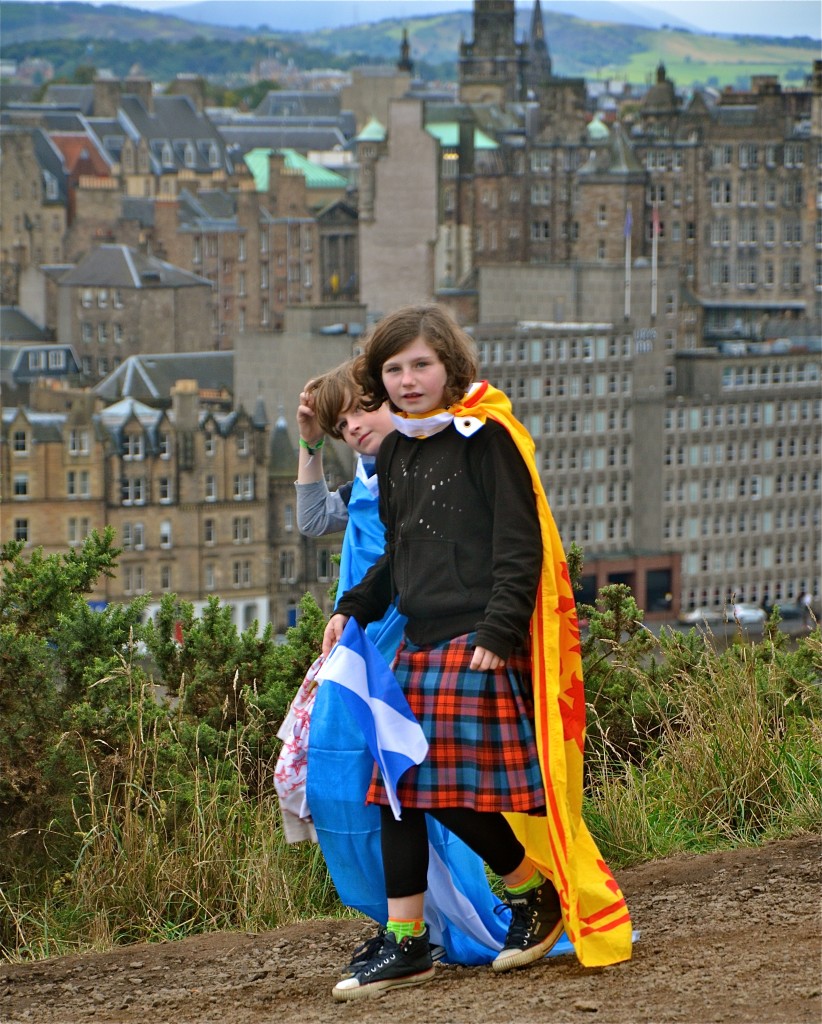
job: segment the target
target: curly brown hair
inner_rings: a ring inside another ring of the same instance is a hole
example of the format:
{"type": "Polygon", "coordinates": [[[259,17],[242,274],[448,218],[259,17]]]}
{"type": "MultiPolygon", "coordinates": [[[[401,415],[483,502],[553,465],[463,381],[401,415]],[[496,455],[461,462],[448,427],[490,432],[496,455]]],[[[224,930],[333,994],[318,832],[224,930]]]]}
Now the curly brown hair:
{"type": "Polygon", "coordinates": [[[446,407],[461,398],[477,378],[478,364],[473,340],[457,323],[445,308],[436,304],[404,306],[382,318],[372,329],[365,342],[362,363],[356,368],[357,378],[364,396],[362,406],[372,412],[389,399],[382,378],[382,368],[385,362],[419,337],[423,338],[434,351],[445,366],[447,373],[444,400],[446,407]]]}

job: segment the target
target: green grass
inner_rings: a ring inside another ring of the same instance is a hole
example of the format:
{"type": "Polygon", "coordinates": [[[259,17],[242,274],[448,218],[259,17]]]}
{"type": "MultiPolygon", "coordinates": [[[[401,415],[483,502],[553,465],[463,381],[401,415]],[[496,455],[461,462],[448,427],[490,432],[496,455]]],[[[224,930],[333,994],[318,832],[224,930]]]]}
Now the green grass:
{"type": "MultiPolygon", "coordinates": [[[[286,843],[273,786],[273,754],[259,754],[260,707],[251,707],[244,723],[233,710],[229,731],[197,725],[187,746],[177,741],[184,722],[179,709],[161,718],[147,686],[132,679],[133,666],[123,663],[121,693],[128,694],[121,714],[128,734],[112,764],[89,744],[74,774],[73,820],[43,825],[40,848],[54,858],[37,872],[29,861],[0,848],[0,954],[10,961],[28,961],[86,949],[103,950],[125,942],[169,940],[215,930],[261,931],[305,919],[352,915],[338,900],[318,846],[286,843]]],[[[741,636],[726,650],[716,649],[708,636],[664,632],[658,639],[639,627],[626,641],[625,626],[641,615],[618,587],[605,588],[602,609],[592,611],[586,666],[590,718],[585,818],[606,860],[615,869],[682,852],[698,853],[818,831],[822,822],[822,634],[818,628],[791,645],[774,620],[756,645],[741,636]]]]}

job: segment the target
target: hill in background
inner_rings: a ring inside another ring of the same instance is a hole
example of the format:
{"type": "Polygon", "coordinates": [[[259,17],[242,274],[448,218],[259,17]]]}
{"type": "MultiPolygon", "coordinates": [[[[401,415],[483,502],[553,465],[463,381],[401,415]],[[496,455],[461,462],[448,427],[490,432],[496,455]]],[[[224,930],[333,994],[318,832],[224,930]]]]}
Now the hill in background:
{"type": "MultiPolygon", "coordinates": [[[[302,68],[324,66],[346,68],[362,62],[395,62],[404,28],[408,30],[417,71],[424,77],[454,80],[460,39],[472,37],[471,11],[467,10],[410,18],[388,18],[372,23],[303,32],[271,31],[260,26],[244,29],[188,20],[181,17],[109,4],[97,7],[84,3],[25,3],[9,0],[0,7],[3,58],[15,60],[40,56],[53,62],[57,76],[71,77],[79,64],[105,67],[120,77],[138,71],[161,82],[177,73],[200,73],[219,80],[249,73],[255,61],[275,53],[302,68]]],[[[705,84],[745,86],[751,74],[775,74],[784,82],[802,82],[819,54],[819,43],[809,38],[782,39],[777,37],[708,35],[679,28],[650,29],[642,26],[590,20],[545,10],[544,24],[555,73],[562,76],[609,77],[640,83],[650,80],[661,60],[680,89],[705,84]]],[[[518,10],[518,36],[527,33],[530,8],[518,10]]],[[[368,11],[369,5],[359,4],[359,11],[368,11]]]]}

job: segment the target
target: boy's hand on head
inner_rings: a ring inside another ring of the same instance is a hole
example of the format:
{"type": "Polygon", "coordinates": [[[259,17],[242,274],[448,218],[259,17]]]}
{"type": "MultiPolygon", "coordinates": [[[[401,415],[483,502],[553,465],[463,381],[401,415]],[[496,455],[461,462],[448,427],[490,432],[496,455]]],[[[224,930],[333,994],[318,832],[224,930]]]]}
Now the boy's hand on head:
{"type": "Polygon", "coordinates": [[[469,666],[471,670],[482,671],[492,671],[501,667],[505,664],[504,660],[493,652],[484,648],[477,646],[474,650],[471,662],[469,666]]]}
{"type": "Polygon", "coordinates": [[[349,617],[341,614],[335,614],[330,619],[325,629],[322,645],[322,652],[323,656],[327,657],[334,645],[341,637],[349,617]]]}
{"type": "Polygon", "coordinates": [[[307,444],[314,444],[323,437],[323,432],[319,426],[314,408],[314,395],[311,389],[312,381],[308,381],[299,396],[300,402],[297,411],[297,423],[300,436],[307,444]]]}

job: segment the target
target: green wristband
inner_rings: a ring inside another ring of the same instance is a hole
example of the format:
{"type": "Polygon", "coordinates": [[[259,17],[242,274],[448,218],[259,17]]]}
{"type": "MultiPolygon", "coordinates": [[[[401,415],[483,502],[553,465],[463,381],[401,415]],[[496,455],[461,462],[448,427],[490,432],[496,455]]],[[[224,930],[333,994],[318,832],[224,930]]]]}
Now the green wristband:
{"type": "Polygon", "coordinates": [[[313,445],[310,444],[301,437],[300,436],[299,441],[300,446],[306,449],[312,456],[323,447],[325,438],[321,438],[313,445]]]}

